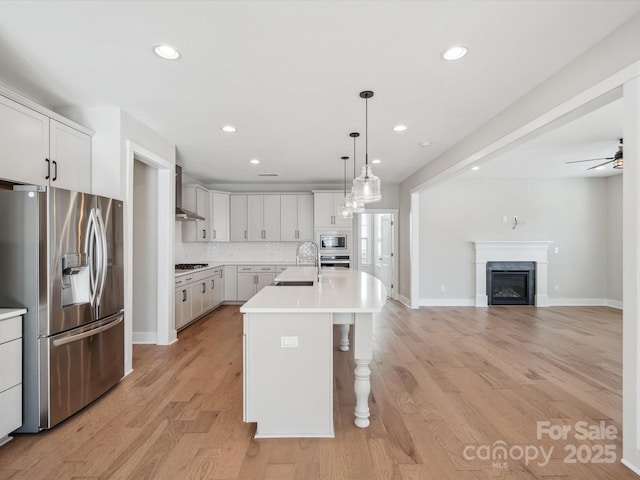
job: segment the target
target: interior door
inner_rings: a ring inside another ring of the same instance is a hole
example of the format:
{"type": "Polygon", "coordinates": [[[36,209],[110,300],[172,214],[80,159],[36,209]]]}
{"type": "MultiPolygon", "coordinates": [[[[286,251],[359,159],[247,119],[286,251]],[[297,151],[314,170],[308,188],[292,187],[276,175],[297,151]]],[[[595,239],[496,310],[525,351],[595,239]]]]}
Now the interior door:
{"type": "Polygon", "coordinates": [[[375,276],[381,280],[387,289],[388,296],[392,294],[393,264],[393,221],[392,214],[375,214],[374,233],[375,231],[374,240],[375,268],[375,276]]]}

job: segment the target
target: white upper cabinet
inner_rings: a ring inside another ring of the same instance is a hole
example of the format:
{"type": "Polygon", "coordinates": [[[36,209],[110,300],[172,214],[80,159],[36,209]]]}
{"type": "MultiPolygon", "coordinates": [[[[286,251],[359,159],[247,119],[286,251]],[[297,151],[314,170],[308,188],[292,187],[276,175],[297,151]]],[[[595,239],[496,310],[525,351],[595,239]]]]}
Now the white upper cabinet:
{"type": "Polygon", "coordinates": [[[212,215],[212,223],[211,227],[212,231],[212,241],[228,242],[230,238],[229,211],[230,212],[229,194],[225,193],[211,191],[210,196],[211,204],[210,211],[212,215]]]}
{"type": "Polygon", "coordinates": [[[313,240],[313,219],[314,215],[313,210],[313,196],[308,194],[291,194],[287,195],[283,194],[281,197],[281,241],[296,241],[313,240]]]}
{"type": "Polygon", "coordinates": [[[344,192],[314,192],[314,222],[315,228],[352,228],[352,218],[345,219],[341,215],[340,208],[344,201],[344,192]]]}
{"type": "Polygon", "coordinates": [[[89,135],[3,96],[0,96],[0,154],[3,160],[0,169],[0,178],[13,181],[39,185],[50,186],[90,193],[91,189],[91,139],[89,135]]]}
{"type": "Polygon", "coordinates": [[[280,205],[281,195],[268,195],[252,194],[247,196],[247,228],[249,241],[280,241],[280,230],[281,226],[280,209],[280,205]]]}
{"type": "Polygon", "coordinates": [[[35,111],[21,105],[0,95],[0,156],[3,160],[0,164],[0,178],[20,182],[39,185],[48,185],[49,180],[45,178],[48,171],[46,159],[49,155],[49,118],[35,111]]]}
{"type": "Polygon", "coordinates": [[[184,208],[196,213],[206,219],[199,221],[186,221],[182,222],[182,240],[186,242],[208,242],[212,241],[210,206],[209,190],[196,185],[188,185],[183,187],[183,195],[182,199],[184,208]]]}
{"type": "Polygon", "coordinates": [[[90,193],[91,189],[91,137],[86,134],[50,118],[50,150],[49,154],[50,168],[49,181],[51,186],[65,189],[90,193]]]}
{"type": "Polygon", "coordinates": [[[230,241],[248,241],[247,220],[247,195],[230,195],[230,241]]]}

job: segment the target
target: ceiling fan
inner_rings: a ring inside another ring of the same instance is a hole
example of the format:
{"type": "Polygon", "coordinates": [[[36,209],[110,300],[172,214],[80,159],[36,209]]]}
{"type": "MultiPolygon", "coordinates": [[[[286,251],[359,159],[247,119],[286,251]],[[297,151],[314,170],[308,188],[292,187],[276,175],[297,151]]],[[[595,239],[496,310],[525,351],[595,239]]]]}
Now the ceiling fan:
{"type": "Polygon", "coordinates": [[[567,164],[586,162],[594,161],[607,160],[603,163],[590,167],[586,170],[591,170],[612,163],[614,169],[623,169],[624,164],[623,153],[623,138],[620,138],[620,143],[618,147],[618,150],[613,157],[604,157],[592,159],[574,161],[564,162],[567,164]]]}

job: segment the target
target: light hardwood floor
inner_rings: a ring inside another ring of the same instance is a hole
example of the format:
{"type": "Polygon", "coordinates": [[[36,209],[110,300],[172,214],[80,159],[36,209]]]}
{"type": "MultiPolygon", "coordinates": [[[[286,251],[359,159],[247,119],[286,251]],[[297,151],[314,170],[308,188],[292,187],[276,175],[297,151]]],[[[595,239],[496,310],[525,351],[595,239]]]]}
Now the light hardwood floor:
{"type": "Polygon", "coordinates": [[[35,435],[21,435],[0,449],[0,479],[170,479],[317,480],[530,479],[639,479],[621,464],[621,311],[602,307],[564,308],[506,307],[480,308],[424,308],[414,312],[391,301],[375,319],[371,398],[372,422],[368,430],[354,427],[353,361],[351,355],[334,350],[335,439],[252,439],[256,425],[242,423],[242,318],[237,306],[224,306],[181,332],[177,343],[169,347],[134,346],[134,372],[100,400],[51,431],[35,435]],[[614,426],[618,431],[614,440],[575,440],[576,422],[594,425],[614,426]],[[547,435],[537,438],[536,423],[547,421],[551,427],[571,426],[566,440],[551,440],[547,435]],[[523,451],[547,452],[553,447],[550,461],[544,466],[540,457],[528,462],[518,458],[523,451]],[[478,459],[501,444],[510,450],[506,461],[478,459]],[[573,445],[578,455],[576,463],[565,463],[573,445]],[[610,458],[614,453],[615,463],[595,463],[595,459],[610,458]]]}

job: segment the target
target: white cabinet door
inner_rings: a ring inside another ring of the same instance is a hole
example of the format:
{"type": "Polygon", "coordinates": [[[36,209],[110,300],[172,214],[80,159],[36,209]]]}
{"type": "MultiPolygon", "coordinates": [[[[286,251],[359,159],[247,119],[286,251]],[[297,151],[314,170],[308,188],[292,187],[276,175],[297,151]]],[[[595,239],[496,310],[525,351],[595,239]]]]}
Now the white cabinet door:
{"type": "Polygon", "coordinates": [[[281,241],[296,241],[313,240],[314,215],[313,211],[314,207],[312,195],[281,195],[281,241]]]}
{"type": "Polygon", "coordinates": [[[237,272],[237,301],[246,301],[250,299],[255,293],[256,273],[245,273],[237,272]]]}
{"type": "Polygon", "coordinates": [[[346,219],[341,216],[341,207],[344,202],[344,192],[316,192],[314,195],[314,223],[316,228],[352,228],[352,218],[346,219]]]}
{"type": "Polygon", "coordinates": [[[234,301],[238,300],[237,293],[237,270],[236,266],[225,266],[223,275],[224,283],[224,297],[223,297],[225,301],[234,301]]]}
{"type": "Polygon", "coordinates": [[[174,328],[179,328],[182,324],[182,305],[183,299],[182,292],[182,288],[175,289],[174,320],[174,328]]]}
{"type": "Polygon", "coordinates": [[[50,118],[50,149],[49,158],[51,162],[50,186],[89,193],[91,189],[91,137],[77,130],[50,118]]]}
{"type": "Polygon", "coordinates": [[[275,277],[274,273],[256,273],[257,281],[256,286],[255,293],[257,293],[265,287],[273,284],[275,277]]]}
{"type": "Polygon", "coordinates": [[[314,193],[314,223],[316,228],[321,227],[328,227],[330,228],[334,226],[333,193],[314,193]]]}
{"type": "Polygon", "coordinates": [[[182,222],[182,240],[185,242],[208,242],[212,240],[211,236],[211,221],[209,192],[202,187],[195,185],[188,185],[183,187],[183,207],[204,217],[206,220],[198,221],[186,221],[182,222]]]}
{"type": "Polygon", "coordinates": [[[212,308],[212,277],[207,277],[198,282],[200,286],[200,292],[202,300],[201,314],[206,312],[212,308]]]}
{"type": "Polygon", "coordinates": [[[298,195],[297,198],[298,235],[297,240],[301,241],[314,240],[314,212],[313,195],[298,195]]]}
{"type": "Polygon", "coordinates": [[[247,219],[248,241],[280,241],[280,195],[247,195],[247,219]]]}
{"type": "Polygon", "coordinates": [[[223,301],[224,297],[224,280],[221,272],[209,280],[211,289],[211,307],[215,307],[219,305],[223,301]]]}
{"type": "Polygon", "coordinates": [[[202,314],[203,310],[203,303],[202,282],[198,281],[199,282],[192,283],[189,288],[191,295],[192,308],[191,315],[188,320],[188,322],[202,314]]]}
{"type": "Polygon", "coordinates": [[[263,195],[263,228],[264,232],[263,239],[265,241],[281,241],[280,231],[281,233],[281,195],[263,195]]]}
{"type": "Polygon", "coordinates": [[[297,195],[281,195],[281,208],[280,212],[281,220],[281,241],[298,241],[298,199],[297,195]]]}
{"type": "Polygon", "coordinates": [[[228,242],[230,238],[229,213],[230,208],[229,201],[229,194],[214,192],[210,192],[211,202],[211,211],[213,220],[212,233],[213,241],[228,242]]]}
{"type": "Polygon", "coordinates": [[[39,185],[46,185],[50,182],[46,177],[51,163],[47,161],[49,154],[49,118],[0,95],[0,159],[0,178],[20,182],[39,185]]]}
{"type": "Polygon", "coordinates": [[[176,318],[176,329],[180,328],[187,324],[192,318],[192,299],[191,286],[187,285],[179,289],[180,300],[180,313],[179,318],[176,318]]]}
{"type": "Polygon", "coordinates": [[[264,199],[263,195],[247,195],[247,221],[248,241],[262,241],[264,238],[264,230],[263,215],[264,199]]]}
{"type": "Polygon", "coordinates": [[[230,237],[231,241],[247,241],[248,237],[247,226],[247,195],[230,195],[230,237]]]}

